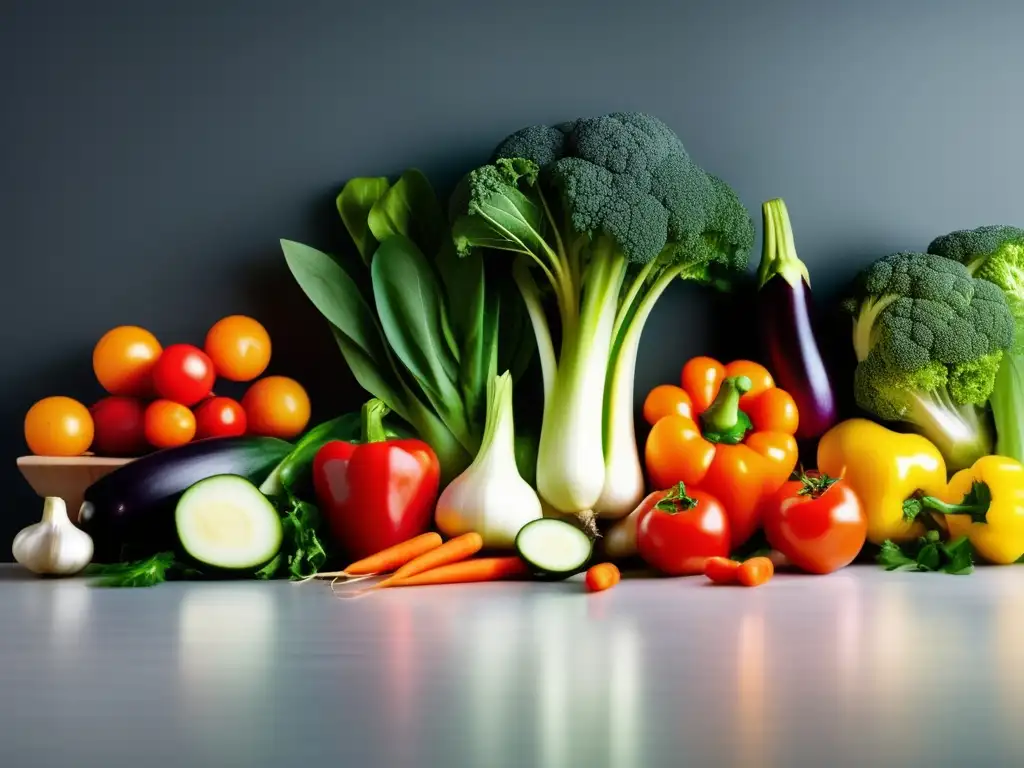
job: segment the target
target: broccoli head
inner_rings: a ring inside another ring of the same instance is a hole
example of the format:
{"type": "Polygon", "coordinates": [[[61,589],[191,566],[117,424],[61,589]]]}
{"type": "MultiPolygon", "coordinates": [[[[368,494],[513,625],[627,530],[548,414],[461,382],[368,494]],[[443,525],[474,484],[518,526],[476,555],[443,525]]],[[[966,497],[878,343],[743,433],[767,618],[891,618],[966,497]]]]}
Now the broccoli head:
{"type": "Polygon", "coordinates": [[[754,237],[752,219],[730,186],[710,175],[693,162],[678,136],[663,122],[647,114],[629,112],[576,120],[556,126],[531,126],[505,139],[494,152],[497,159],[525,158],[536,164],[557,191],[575,232],[593,237],[601,233],[611,237],[629,262],[644,264],[665,253],[668,246],[672,257],[709,264],[716,263],[732,271],[745,269],[754,237]]]}
{"type": "Polygon", "coordinates": [[[1017,322],[1016,346],[1018,354],[1024,353],[1024,229],[1003,225],[996,225],[956,231],[936,238],[928,247],[928,252],[956,261],[966,266],[972,275],[992,282],[1003,291],[1008,305],[1017,322]]]}
{"type": "Polygon", "coordinates": [[[944,454],[952,469],[966,466],[992,449],[984,407],[992,392],[1003,355],[1014,342],[1014,323],[1004,296],[995,284],[972,276],[964,265],[935,255],[916,253],[896,253],[878,260],[860,274],[853,297],[845,305],[854,317],[853,340],[858,362],[854,384],[857,405],[887,421],[905,421],[934,442],[944,454]]]}
{"type": "Polygon", "coordinates": [[[1024,461],[1024,421],[1020,417],[1024,404],[1024,229],[1005,225],[996,225],[956,231],[936,238],[928,247],[929,252],[963,264],[973,276],[989,281],[1001,289],[1011,313],[1016,321],[1015,341],[1011,352],[1004,356],[996,377],[996,383],[989,399],[997,436],[996,450],[1001,455],[1024,461]]]}

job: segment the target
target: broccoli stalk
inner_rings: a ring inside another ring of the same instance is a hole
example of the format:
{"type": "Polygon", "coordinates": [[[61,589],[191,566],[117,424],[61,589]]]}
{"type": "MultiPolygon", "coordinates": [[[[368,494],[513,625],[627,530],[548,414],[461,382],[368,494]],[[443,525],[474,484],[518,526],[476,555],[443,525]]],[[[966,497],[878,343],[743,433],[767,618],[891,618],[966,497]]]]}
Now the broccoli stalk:
{"type": "Polygon", "coordinates": [[[1002,294],[993,283],[972,277],[965,266],[935,255],[898,252],[877,261],[860,275],[855,295],[845,305],[854,314],[853,343],[858,362],[853,389],[859,406],[884,420],[905,423],[937,445],[951,471],[967,467],[992,450],[992,435],[984,407],[995,386],[996,375],[1014,334],[1013,319],[1002,294]]]}
{"type": "Polygon", "coordinates": [[[542,499],[553,509],[592,520],[594,513],[612,518],[628,514],[643,497],[643,481],[633,424],[633,380],[640,335],[655,303],[673,280],[681,277],[712,284],[723,274],[745,270],[754,232],[749,215],[728,185],[694,165],[676,135],[660,121],[639,113],[621,113],[554,126],[536,126],[514,133],[499,146],[493,162],[469,173],[452,200],[453,235],[459,254],[481,248],[518,253],[514,273],[536,336],[544,383],[545,399],[537,467],[537,486],[542,499]],[[532,270],[555,298],[555,312],[548,314],[532,270]],[[557,359],[551,323],[557,320],[559,344],[557,359]]]}
{"type": "Polygon", "coordinates": [[[928,252],[965,264],[970,274],[993,283],[1002,290],[1015,321],[1015,338],[1013,347],[1002,359],[989,400],[996,433],[996,450],[998,454],[1024,462],[1024,419],[1020,418],[1024,410],[1024,230],[1012,226],[996,225],[956,231],[937,238],[929,245],[928,252]]]}

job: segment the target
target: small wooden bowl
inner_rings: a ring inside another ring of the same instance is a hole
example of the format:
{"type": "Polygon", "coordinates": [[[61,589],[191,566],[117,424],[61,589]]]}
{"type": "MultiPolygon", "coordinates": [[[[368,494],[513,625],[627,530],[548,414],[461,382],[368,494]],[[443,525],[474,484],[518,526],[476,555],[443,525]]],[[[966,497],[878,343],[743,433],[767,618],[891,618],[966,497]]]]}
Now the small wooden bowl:
{"type": "Polygon", "coordinates": [[[33,489],[40,497],[57,496],[65,501],[69,517],[76,522],[85,491],[95,481],[133,460],[129,458],[110,458],[87,455],[74,457],[56,457],[31,455],[18,457],[17,466],[33,489]]]}

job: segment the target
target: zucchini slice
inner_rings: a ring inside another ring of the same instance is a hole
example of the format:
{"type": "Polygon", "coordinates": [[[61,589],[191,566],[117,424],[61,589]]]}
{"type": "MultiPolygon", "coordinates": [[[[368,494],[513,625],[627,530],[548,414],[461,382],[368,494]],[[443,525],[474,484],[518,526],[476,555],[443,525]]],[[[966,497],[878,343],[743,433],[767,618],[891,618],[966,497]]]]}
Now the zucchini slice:
{"type": "Polygon", "coordinates": [[[283,532],[279,513],[256,486],[243,477],[234,475],[218,475],[198,482],[185,491],[175,508],[175,521],[178,537],[186,552],[199,563],[227,570],[254,569],[270,561],[278,552],[282,544],[283,532]]]}
{"type": "Polygon", "coordinates": [[[521,528],[515,540],[515,547],[520,557],[542,578],[557,579],[566,578],[584,570],[592,555],[593,542],[589,536],[579,528],[567,522],[557,519],[547,518],[531,521],[521,528]]]}

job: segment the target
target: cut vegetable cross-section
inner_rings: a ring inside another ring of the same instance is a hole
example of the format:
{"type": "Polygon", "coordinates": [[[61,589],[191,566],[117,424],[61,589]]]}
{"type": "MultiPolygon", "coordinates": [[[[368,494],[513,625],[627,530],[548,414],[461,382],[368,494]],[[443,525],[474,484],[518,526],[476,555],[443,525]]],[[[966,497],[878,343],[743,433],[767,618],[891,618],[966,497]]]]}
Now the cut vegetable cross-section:
{"type": "Polygon", "coordinates": [[[273,505],[254,485],[244,478],[232,475],[219,475],[199,482],[185,492],[178,503],[175,512],[177,533],[183,547],[190,556],[201,563],[223,569],[238,570],[255,568],[266,563],[273,558],[281,547],[283,533],[280,518],[273,505]]]}

